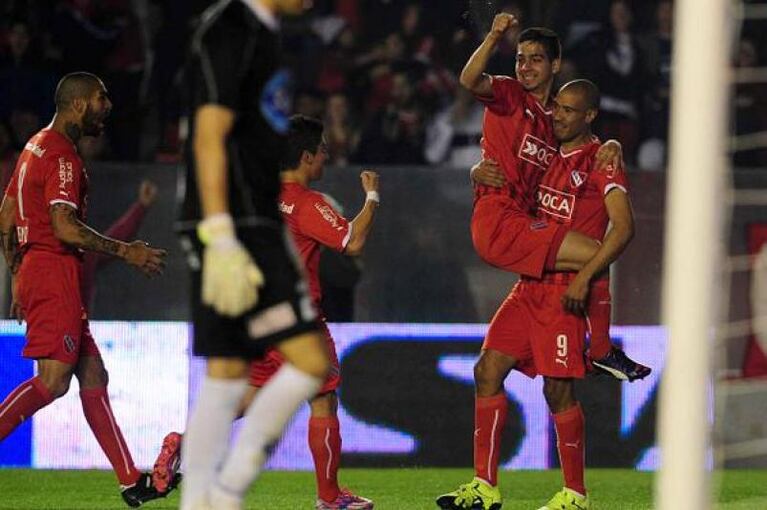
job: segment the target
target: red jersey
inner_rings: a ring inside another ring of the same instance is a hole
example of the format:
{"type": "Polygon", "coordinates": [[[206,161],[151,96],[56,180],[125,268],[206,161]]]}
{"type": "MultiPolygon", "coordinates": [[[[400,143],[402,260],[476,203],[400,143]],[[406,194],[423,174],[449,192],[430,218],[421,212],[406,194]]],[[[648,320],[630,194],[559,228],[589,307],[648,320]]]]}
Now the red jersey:
{"type": "Polygon", "coordinates": [[[491,81],[493,92],[493,98],[478,97],[486,106],[483,123],[483,136],[481,144],[484,158],[492,159],[499,163],[505,174],[508,185],[502,189],[475,184],[475,200],[486,194],[508,193],[521,213],[533,215],[535,210],[535,191],[542,176],[557,152],[553,131],[551,110],[543,107],[533,95],[527,92],[517,80],[507,76],[492,76],[491,81]]]}
{"type": "Polygon", "coordinates": [[[279,208],[290,231],[306,270],[309,283],[310,293],[315,304],[319,306],[321,299],[321,290],[319,278],[320,244],[340,252],[345,249],[351,236],[351,227],[347,219],[337,212],[326,200],[322,194],[293,182],[282,182],[281,189],[279,208]]]}
{"type": "Polygon", "coordinates": [[[78,218],[84,222],[86,214],[88,178],[82,161],[77,153],[76,148],[65,136],[49,128],[45,128],[33,136],[26,144],[18,160],[6,193],[17,200],[16,224],[19,242],[22,251],[36,249],[59,254],[79,254],[78,250],[64,244],[55,237],[48,208],[53,204],[60,203],[68,204],[76,209],[78,218]]]}
{"type": "Polygon", "coordinates": [[[594,158],[600,146],[599,140],[595,138],[587,144],[565,153],[560,149],[538,187],[537,198],[539,216],[561,223],[569,224],[572,229],[599,240],[604,237],[609,220],[603,198],[612,190],[617,188],[627,193],[628,187],[625,172],[615,173],[610,171],[598,172],[593,169],[594,158]]]}

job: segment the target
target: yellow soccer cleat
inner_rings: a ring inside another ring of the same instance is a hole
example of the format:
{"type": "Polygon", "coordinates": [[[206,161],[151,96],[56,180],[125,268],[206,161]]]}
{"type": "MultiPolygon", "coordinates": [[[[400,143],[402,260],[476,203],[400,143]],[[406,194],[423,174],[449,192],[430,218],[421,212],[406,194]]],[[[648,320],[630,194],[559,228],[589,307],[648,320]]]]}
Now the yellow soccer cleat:
{"type": "Polygon", "coordinates": [[[554,495],[554,497],[544,506],[538,510],[590,510],[591,506],[589,500],[588,495],[582,496],[575,492],[564,487],[561,491],[554,495]]]}
{"type": "Polygon", "coordinates": [[[444,510],[500,510],[502,506],[502,500],[499,489],[491,485],[479,478],[476,477],[469,483],[462,485],[456,490],[438,497],[436,501],[437,506],[444,510]]]}

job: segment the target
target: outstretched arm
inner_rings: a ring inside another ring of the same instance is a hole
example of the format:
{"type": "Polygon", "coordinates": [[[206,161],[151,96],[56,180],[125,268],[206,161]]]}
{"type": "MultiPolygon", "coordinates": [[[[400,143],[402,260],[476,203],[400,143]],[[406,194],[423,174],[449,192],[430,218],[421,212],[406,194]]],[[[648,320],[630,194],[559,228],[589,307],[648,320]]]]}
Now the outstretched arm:
{"type": "Polygon", "coordinates": [[[165,250],[150,248],[146,242],[138,241],[127,243],[107,237],[97,232],[79,220],[77,217],[75,208],[65,203],[58,202],[51,205],[49,209],[54,235],[64,244],[88,251],[92,251],[116,257],[121,259],[150,276],[161,273],[164,265],[165,250]]]}

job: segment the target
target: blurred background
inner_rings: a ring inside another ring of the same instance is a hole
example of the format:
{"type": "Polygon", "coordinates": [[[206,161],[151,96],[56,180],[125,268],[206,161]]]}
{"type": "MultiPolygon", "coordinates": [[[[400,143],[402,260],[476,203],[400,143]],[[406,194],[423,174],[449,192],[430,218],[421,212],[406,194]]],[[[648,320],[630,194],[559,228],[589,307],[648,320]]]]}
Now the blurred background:
{"type": "MultiPolygon", "coordinates": [[[[358,175],[361,168],[375,168],[381,175],[382,205],[364,255],[355,261],[329,253],[323,255],[322,272],[328,318],[334,322],[414,324],[486,324],[516,278],[485,265],[473,252],[469,232],[472,198],[468,169],[480,156],[482,106],[458,86],[457,75],[500,9],[515,14],[523,27],[542,25],[558,31],[564,50],[560,84],[575,78],[591,78],[604,93],[594,132],[603,139],[616,138],[623,144],[637,224],[636,238],[613,269],[614,323],[647,328],[619,330],[619,335],[661,372],[663,336],[656,328],[660,320],[673,15],[671,0],[531,0],[527,1],[421,0],[315,0],[313,9],[300,17],[283,20],[285,57],[295,76],[294,112],[325,119],[331,164],[317,188],[330,194],[349,217],[356,213],[363,201],[358,175]],[[660,346],[661,358],[649,361],[647,357],[660,346]]],[[[188,321],[189,284],[183,254],[172,231],[185,130],[180,91],[187,39],[196,17],[210,2],[199,0],[0,0],[0,176],[5,187],[24,142],[51,119],[56,81],[67,72],[85,70],[102,76],[115,106],[104,137],[85,140],[80,148],[90,174],[89,224],[104,230],[139,199],[139,183],[148,178],[158,187],[137,236],[171,251],[166,276],[149,282],[116,263],[99,272],[90,315],[95,320],[148,321],[188,321]]],[[[759,192],[767,187],[767,99],[763,82],[737,78],[766,65],[767,35],[765,19],[738,21],[732,57],[731,174],[734,188],[759,192]]],[[[730,255],[745,257],[722,292],[728,321],[745,323],[718,352],[723,377],[767,376],[767,359],[748,324],[754,304],[749,254],[759,253],[767,237],[767,203],[758,200],[733,204],[728,229],[730,255]]],[[[634,445],[617,459],[613,450],[603,452],[606,464],[655,466],[647,449],[654,444],[655,382],[628,397],[619,385],[591,391],[589,407],[604,410],[603,429],[592,429],[592,434],[612,434],[634,445]]],[[[415,349],[409,362],[385,372],[392,381],[404,381],[418,371],[418,362],[442,367],[437,350],[463,356],[454,367],[469,402],[471,355],[475,355],[484,330],[401,330],[394,327],[394,338],[423,338],[437,351],[415,349]]],[[[514,74],[516,32],[510,30],[487,69],[494,74],[514,74]]],[[[380,405],[348,389],[341,401],[374,424],[388,421],[374,417],[380,405]]],[[[386,335],[379,351],[349,350],[369,366],[381,367],[394,346],[386,335]]],[[[412,409],[450,400],[454,394],[434,383],[437,400],[400,404],[404,421],[412,409]]],[[[437,445],[422,463],[451,464],[470,460],[470,449],[444,460],[437,445]]],[[[370,376],[345,360],[343,368],[361,389],[370,376]]],[[[381,331],[372,327],[348,334],[350,349],[358,339],[376,337],[381,331]]],[[[465,422],[455,420],[451,434],[470,432],[471,411],[467,405],[465,422]]],[[[526,437],[524,404],[512,426],[517,437],[526,437]]],[[[531,401],[539,399],[539,388],[528,386],[531,401]]],[[[756,402],[750,396],[742,406],[745,414],[756,402]]],[[[441,380],[452,372],[440,369],[432,379],[441,380]]],[[[767,438],[763,429],[744,433],[767,438]]],[[[405,442],[401,453],[411,452],[412,444],[405,442]]],[[[757,461],[767,464],[767,449],[757,461]]]]}

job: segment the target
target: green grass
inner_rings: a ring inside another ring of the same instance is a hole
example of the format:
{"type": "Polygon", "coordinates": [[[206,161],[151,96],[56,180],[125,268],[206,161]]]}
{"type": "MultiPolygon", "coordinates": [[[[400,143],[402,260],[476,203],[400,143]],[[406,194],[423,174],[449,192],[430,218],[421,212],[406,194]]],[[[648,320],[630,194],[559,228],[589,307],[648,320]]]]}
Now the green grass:
{"type": "MultiPolygon", "coordinates": [[[[5,510],[98,510],[126,509],[119,496],[113,473],[101,471],[53,471],[0,469],[0,509],[5,510]]],[[[434,497],[472,478],[472,471],[464,469],[348,469],[341,472],[342,483],[375,500],[377,510],[435,510],[434,497]]],[[[652,508],[652,474],[626,470],[592,469],[586,475],[595,510],[635,510],[652,508]]],[[[267,472],[257,483],[248,498],[247,509],[289,510],[312,509],[314,501],[314,482],[312,472],[267,472]]],[[[541,506],[562,485],[559,471],[501,472],[501,487],[505,499],[504,510],[533,510],[541,506]]],[[[715,477],[719,502],[717,510],[767,509],[767,471],[743,471],[725,471],[715,477]]],[[[149,503],[143,508],[170,510],[178,507],[178,495],[174,494],[167,499],[149,503]]]]}

